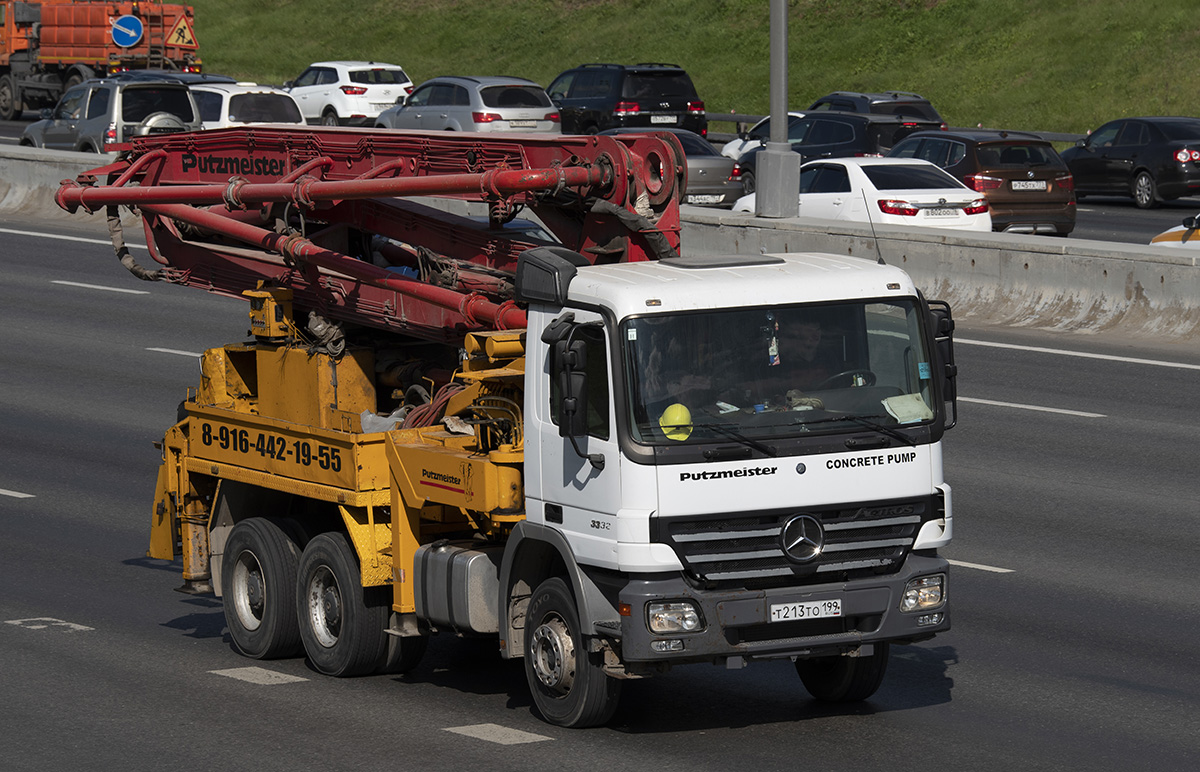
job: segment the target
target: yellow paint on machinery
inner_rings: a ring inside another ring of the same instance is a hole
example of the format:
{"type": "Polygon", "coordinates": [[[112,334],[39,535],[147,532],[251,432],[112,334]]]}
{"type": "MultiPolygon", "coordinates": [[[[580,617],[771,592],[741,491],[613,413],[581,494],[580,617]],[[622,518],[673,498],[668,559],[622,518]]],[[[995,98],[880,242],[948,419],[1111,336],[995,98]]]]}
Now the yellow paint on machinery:
{"type": "Polygon", "coordinates": [[[318,530],[345,530],[359,555],[363,586],[394,584],[394,610],[408,614],[415,610],[412,582],[413,555],[418,546],[442,538],[503,539],[524,516],[522,387],[524,374],[524,331],[467,334],[463,348],[467,355],[456,380],[463,387],[447,401],[445,415],[463,419],[451,428],[440,425],[364,434],[361,413],[376,413],[375,355],[372,349],[349,349],[338,357],[294,343],[289,297],[276,290],[252,293],[251,319],[260,318],[255,343],[230,345],[204,352],[200,387],[185,404],[187,417],[169,431],[162,442],[163,462],[157,482],[149,556],[164,559],[183,558],[186,586],[199,590],[210,588],[209,534],[216,524],[215,504],[222,484],[239,483],[319,504],[318,530]]]}

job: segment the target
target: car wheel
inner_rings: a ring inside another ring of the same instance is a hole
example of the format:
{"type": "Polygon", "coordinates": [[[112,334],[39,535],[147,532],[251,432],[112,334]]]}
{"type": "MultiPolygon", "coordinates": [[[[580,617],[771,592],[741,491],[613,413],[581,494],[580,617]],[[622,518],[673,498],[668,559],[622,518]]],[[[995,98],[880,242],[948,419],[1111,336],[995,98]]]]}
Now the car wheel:
{"type": "Polygon", "coordinates": [[[321,119],[321,124],[328,126],[340,126],[340,121],[336,112],[331,109],[323,113],[321,119]]]}
{"type": "Polygon", "coordinates": [[[836,703],[850,703],[866,700],[875,693],[881,684],[887,669],[890,647],[888,643],[876,643],[873,655],[863,657],[832,656],[796,660],[795,666],[805,688],[818,701],[836,703]]]}
{"type": "Polygon", "coordinates": [[[1136,204],[1139,208],[1148,209],[1155,207],[1158,201],[1155,181],[1149,172],[1142,170],[1136,175],[1133,184],[1132,194],[1136,204]]]}
{"type": "Polygon", "coordinates": [[[756,192],[756,182],[754,173],[750,171],[744,170],[740,176],[743,186],[743,195],[749,195],[756,192]]]}
{"type": "Polygon", "coordinates": [[[84,78],[80,75],[76,73],[68,77],[64,83],[63,88],[64,92],[83,82],[84,78]]]}

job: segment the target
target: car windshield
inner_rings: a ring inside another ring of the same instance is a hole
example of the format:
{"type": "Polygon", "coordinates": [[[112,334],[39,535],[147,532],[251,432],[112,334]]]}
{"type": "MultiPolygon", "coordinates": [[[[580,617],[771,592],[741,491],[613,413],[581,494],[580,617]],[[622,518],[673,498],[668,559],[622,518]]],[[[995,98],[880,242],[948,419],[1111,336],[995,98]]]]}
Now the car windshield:
{"type": "Polygon", "coordinates": [[[860,432],[865,424],[886,433],[898,426],[933,420],[932,363],[922,335],[917,302],[909,298],[821,305],[757,307],[630,318],[622,324],[621,334],[631,436],[636,442],[654,445],[791,437],[851,430],[860,432]]]}
{"type": "Polygon", "coordinates": [[[480,90],[480,96],[485,106],[494,108],[551,107],[552,103],[547,95],[540,87],[519,85],[488,86],[480,90]]]}
{"type": "Polygon", "coordinates": [[[129,123],[140,123],[153,113],[166,112],[176,116],[187,124],[196,120],[187,88],[182,86],[171,87],[157,86],[143,87],[126,87],[122,97],[122,121],[129,123]]]}
{"type": "Polygon", "coordinates": [[[1200,138],[1200,121],[1196,121],[1180,120],[1181,121],[1165,121],[1156,124],[1166,137],[1170,140],[1184,140],[1200,138]]]}
{"type": "Polygon", "coordinates": [[[905,164],[901,165],[863,165],[862,170],[877,190],[932,189],[959,188],[965,187],[954,178],[940,169],[930,165],[905,164]]]}
{"type": "Polygon", "coordinates": [[[373,68],[364,70],[354,70],[349,72],[350,82],[365,84],[404,84],[411,81],[402,69],[373,68]]]}
{"type": "Polygon", "coordinates": [[[986,168],[995,168],[1058,165],[1059,159],[1053,148],[1048,145],[1009,142],[982,144],[978,147],[977,154],[980,165],[986,168]]]}
{"type": "Polygon", "coordinates": [[[264,93],[237,94],[230,98],[229,121],[237,123],[302,123],[303,119],[294,99],[284,94],[264,93]]]}

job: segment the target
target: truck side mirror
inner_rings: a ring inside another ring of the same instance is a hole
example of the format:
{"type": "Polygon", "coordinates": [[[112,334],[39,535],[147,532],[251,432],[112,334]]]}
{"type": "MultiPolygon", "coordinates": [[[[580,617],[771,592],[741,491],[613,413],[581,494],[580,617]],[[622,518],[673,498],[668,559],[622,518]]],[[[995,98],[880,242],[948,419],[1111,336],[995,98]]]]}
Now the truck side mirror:
{"type": "Polygon", "coordinates": [[[603,469],[605,460],[603,454],[585,454],[581,449],[576,438],[589,436],[588,415],[588,379],[586,366],[588,355],[588,343],[574,334],[582,325],[574,323],[574,314],[568,313],[551,322],[543,332],[542,340],[550,346],[549,375],[557,389],[552,389],[552,409],[559,428],[559,436],[569,438],[576,453],[582,458],[586,458],[596,470],[603,469]]]}
{"type": "Polygon", "coordinates": [[[957,367],[954,360],[953,341],[954,322],[949,304],[943,301],[929,301],[930,316],[933,327],[935,351],[941,374],[943,398],[947,408],[947,422],[944,428],[949,429],[957,424],[957,391],[956,387],[957,367]]]}

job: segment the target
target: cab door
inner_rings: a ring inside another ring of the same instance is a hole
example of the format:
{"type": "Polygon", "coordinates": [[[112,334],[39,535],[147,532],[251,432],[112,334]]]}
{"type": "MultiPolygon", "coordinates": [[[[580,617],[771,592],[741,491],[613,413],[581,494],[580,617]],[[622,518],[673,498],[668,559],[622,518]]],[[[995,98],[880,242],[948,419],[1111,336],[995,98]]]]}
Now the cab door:
{"type": "MultiPolygon", "coordinates": [[[[586,323],[602,321],[598,314],[572,308],[576,325],[573,336],[587,345],[586,363],[587,393],[586,397],[587,435],[573,439],[560,436],[557,413],[562,396],[554,363],[548,351],[540,363],[528,362],[526,378],[526,489],[528,518],[567,534],[581,561],[599,565],[615,561],[617,534],[617,514],[622,508],[622,465],[612,394],[612,342],[605,327],[586,323]],[[597,465],[592,459],[604,459],[597,465]]],[[[530,330],[535,328],[535,319],[531,317],[530,330]]]]}

